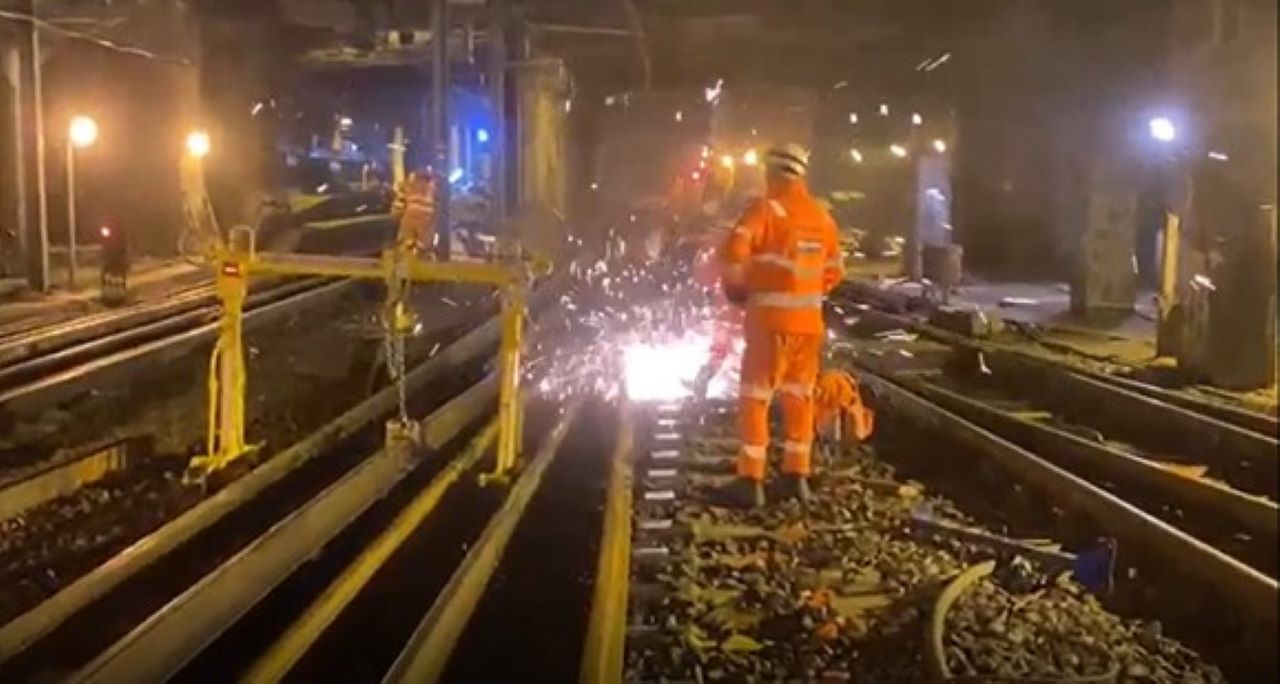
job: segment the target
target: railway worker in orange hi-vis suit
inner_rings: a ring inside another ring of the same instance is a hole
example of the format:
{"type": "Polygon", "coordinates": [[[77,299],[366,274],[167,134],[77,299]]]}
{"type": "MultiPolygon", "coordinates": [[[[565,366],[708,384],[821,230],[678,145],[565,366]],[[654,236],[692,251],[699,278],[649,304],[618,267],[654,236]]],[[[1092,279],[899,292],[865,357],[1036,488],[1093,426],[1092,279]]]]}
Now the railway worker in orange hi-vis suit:
{"type": "Polygon", "coordinates": [[[423,252],[434,244],[434,179],[429,171],[410,173],[397,189],[393,212],[399,214],[397,241],[402,248],[414,254],[423,252]]]}
{"type": "Polygon", "coordinates": [[[770,439],[768,421],[770,402],[778,394],[783,414],[782,469],[784,495],[808,501],[814,431],[814,394],[824,337],[823,300],[843,277],[843,260],[839,246],[837,228],[829,213],[810,195],[805,181],[809,154],[801,147],[788,144],[771,149],[766,156],[766,195],[748,208],[722,247],[724,285],[727,298],[746,307],[744,329],[746,344],[742,362],[739,404],[741,445],[736,468],[737,478],[720,493],[727,504],[746,508],[765,504],[764,484],[770,439]]]}

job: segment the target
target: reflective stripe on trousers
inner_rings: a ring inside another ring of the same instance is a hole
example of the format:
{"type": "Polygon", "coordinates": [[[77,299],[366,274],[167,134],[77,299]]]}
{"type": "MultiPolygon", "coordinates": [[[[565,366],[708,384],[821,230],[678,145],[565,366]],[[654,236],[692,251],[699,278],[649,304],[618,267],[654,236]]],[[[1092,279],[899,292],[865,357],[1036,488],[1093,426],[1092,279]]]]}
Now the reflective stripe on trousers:
{"type": "Polygon", "coordinates": [[[810,474],[811,466],[811,442],[803,442],[787,440],[784,445],[782,468],[783,473],[806,476],[810,474]]]}
{"type": "Polygon", "coordinates": [[[805,398],[812,396],[812,386],[799,383],[783,383],[777,388],[779,392],[790,394],[800,397],[805,398]]]}

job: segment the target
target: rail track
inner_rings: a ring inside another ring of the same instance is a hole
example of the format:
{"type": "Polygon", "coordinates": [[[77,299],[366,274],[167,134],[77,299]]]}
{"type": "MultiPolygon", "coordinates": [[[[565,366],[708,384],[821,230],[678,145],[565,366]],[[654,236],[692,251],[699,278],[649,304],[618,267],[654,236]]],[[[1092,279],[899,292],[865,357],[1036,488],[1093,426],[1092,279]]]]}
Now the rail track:
{"type": "MultiPolygon", "coordinates": [[[[36,335],[25,336],[22,344],[6,348],[24,351],[25,359],[0,368],[0,411],[10,427],[23,420],[40,420],[46,411],[110,387],[116,392],[128,387],[141,369],[154,376],[156,369],[183,358],[214,340],[217,332],[217,306],[203,302],[190,309],[185,302],[176,313],[136,327],[115,328],[123,323],[111,318],[111,326],[97,328],[99,336],[73,342],[67,334],[86,335],[89,328],[76,321],[64,329],[50,330],[47,339],[36,335]]],[[[8,523],[30,510],[134,467],[151,458],[151,441],[136,435],[92,439],[82,444],[74,434],[65,439],[56,435],[33,443],[11,434],[0,462],[0,522],[8,523]]],[[[245,322],[254,329],[334,300],[349,289],[349,283],[312,279],[281,283],[256,292],[245,322]]]]}
{"type": "MultiPolygon", "coordinates": [[[[1141,429],[1122,433],[1104,406],[1083,405],[1085,410],[1071,400],[1055,402],[1053,392],[1029,387],[1025,377],[997,370],[977,375],[955,370],[898,376],[900,384],[981,426],[1076,473],[1272,578],[1276,576],[1277,509],[1273,492],[1262,476],[1239,464],[1253,464],[1225,447],[1211,450],[1190,445],[1174,451],[1149,435],[1165,436],[1174,431],[1166,422],[1145,423],[1141,429]]],[[[1067,383],[1051,381],[1051,387],[1063,388],[1067,383]]],[[[1185,420],[1171,417],[1168,422],[1185,420]]]]}
{"type": "Polygon", "coordinates": [[[1169,392],[1134,389],[1134,381],[1116,382],[1076,368],[934,330],[926,330],[927,337],[917,343],[907,337],[866,345],[853,355],[857,364],[884,377],[1121,498],[1275,582],[1276,570],[1278,444],[1275,437],[1159,399],[1169,392]]]}
{"type": "MultiPolygon", "coordinates": [[[[148,301],[127,307],[34,326],[9,326],[0,337],[0,420],[8,431],[0,451],[0,524],[19,524],[21,514],[140,465],[151,457],[152,441],[112,425],[111,438],[88,437],[85,429],[72,434],[48,434],[24,437],[16,428],[25,422],[39,424],[51,411],[73,416],[77,410],[85,410],[80,400],[112,395],[127,396],[130,388],[157,380],[166,364],[179,362],[216,340],[220,307],[213,284],[205,282],[178,289],[162,300],[148,301]]],[[[273,278],[251,283],[244,321],[247,330],[255,330],[328,304],[353,291],[357,283],[325,278],[273,278]]],[[[358,251],[367,247],[367,236],[362,236],[364,246],[348,245],[358,251]]]]}
{"type": "MultiPolygon", "coordinates": [[[[106,314],[29,332],[0,343],[0,354],[5,360],[0,366],[0,413],[26,413],[38,411],[75,395],[90,385],[125,378],[141,364],[159,363],[187,353],[195,346],[213,340],[217,329],[218,305],[209,288],[199,286],[170,300],[118,313],[106,314]]],[[[267,283],[250,294],[245,317],[245,326],[258,326],[334,298],[352,285],[348,281],[308,278],[267,283]]]]}
{"type": "Polygon", "coordinates": [[[1242,682],[1276,671],[1269,638],[1274,636],[1275,583],[1110,494],[907,389],[871,374],[863,374],[864,386],[875,388],[879,433],[868,450],[828,460],[815,503],[779,501],[762,511],[735,512],[715,507],[714,489],[731,478],[735,442],[730,407],[655,406],[634,411],[634,458],[617,461],[611,483],[593,612],[580,681],[730,681],[746,677],[816,681],[1119,681],[1140,676],[1155,681],[1222,681],[1215,663],[1242,682]],[[1112,581],[1090,591],[1058,574],[1069,569],[1086,582],[1108,563],[1089,567],[1084,558],[1113,558],[1090,549],[1100,536],[1117,540],[1112,581]],[[1162,635],[1158,623],[1124,620],[1103,605],[1123,615],[1164,620],[1169,634],[1197,646],[1209,661],[1162,635]]]}
{"type": "Polygon", "coordinates": [[[204,282],[178,288],[168,293],[165,301],[144,301],[121,308],[107,309],[81,315],[70,315],[54,319],[39,316],[15,321],[0,329],[0,365],[7,366],[56,349],[97,337],[112,331],[135,326],[178,313],[214,301],[214,291],[211,282],[204,282]]]}
{"type": "MultiPolygon", "coordinates": [[[[1141,395],[1169,406],[1182,409],[1275,440],[1280,434],[1280,422],[1274,414],[1251,410],[1225,397],[1215,398],[1214,393],[1175,387],[1168,387],[1141,380],[1139,374],[1110,362],[1100,364],[1069,349],[1054,349],[1047,356],[1056,356],[1059,361],[1085,361],[1070,364],[1074,372],[1097,382],[1112,385],[1128,392],[1141,395]],[[1099,365],[1112,367],[1116,372],[1101,372],[1099,365]]],[[[837,308],[842,317],[854,314],[851,318],[868,315],[879,323],[899,327],[940,343],[992,353],[1015,354],[1028,363],[1045,362],[1046,354],[1032,354],[1035,344],[1028,345],[1020,335],[1013,338],[1022,344],[1011,344],[1007,341],[981,340],[956,334],[928,323],[926,313],[931,304],[863,282],[848,282],[837,291],[837,308]]]]}
{"type": "Polygon", "coordinates": [[[1124,576],[1113,599],[1131,614],[1155,615],[1206,642],[1210,651],[1250,665],[1243,670],[1251,677],[1275,671],[1275,660],[1256,644],[1276,630],[1276,434],[1266,428],[1269,417],[1218,404],[1186,400],[1189,395],[1044,359],[1007,346],[955,335],[902,317],[871,310],[869,329],[862,320],[864,336],[897,327],[877,342],[854,344],[844,358],[864,371],[872,385],[914,407],[911,412],[936,414],[921,421],[961,434],[984,458],[974,457],[978,471],[953,471],[946,476],[958,483],[991,480],[984,492],[999,501],[1012,487],[1015,512],[999,514],[1009,526],[1039,516],[1050,530],[1081,545],[1101,535],[1118,541],[1124,576]],[[1052,510],[1047,515],[1031,502],[1014,503],[1027,492],[1044,498],[1052,510]],[[1167,596],[1181,596],[1193,585],[1196,599],[1168,604],[1167,596]]]}
{"type": "Polygon", "coordinates": [[[764,510],[737,512],[715,506],[715,489],[730,478],[736,444],[732,406],[723,403],[621,404],[583,396],[529,402],[524,465],[506,486],[477,485],[495,429],[487,419],[497,389],[485,361],[498,333],[490,320],[420,366],[411,376],[415,415],[424,415],[425,445],[379,449],[378,418],[391,412],[394,400],[385,389],[305,440],[265,462],[0,629],[0,679],[98,681],[337,679],[347,681],[736,681],[745,678],[820,681],[1225,681],[1262,681],[1275,676],[1276,582],[1262,542],[1275,540],[1274,497],[1255,431],[1201,414],[1170,443],[1112,436],[1118,425],[1099,422],[1096,409],[1153,433],[1171,432],[1188,411],[1080,374],[988,348],[845,339],[835,360],[855,368],[877,411],[877,435],[863,449],[824,449],[815,500],[806,506],[774,496],[764,510]],[[1166,464],[1204,466],[1216,482],[1166,464]]]}
{"type": "MultiPolygon", "coordinates": [[[[385,388],[298,443],[265,459],[260,465],[203,498],[175,518],[0,627],[0,678],[23,681],[41,675],[116,682],[113,672],[129,671],[145,680],[168,667],[176,673],[279,583],[382,497],[403,489],[425,470],[440,470],[433,494],[436,498],[484,455],[484,443],[441,471],[446,456],[457,455],[459,439],[479,431],[481,442],[493,439],[492,426],[479,429],[496,396],[496,381],[484,368],[499,336],[498,321],[492,317],[420,364],[406,378],[413,411],[430,414],[423,422],[425,452],[393,449],[373,453],[383,434],[377,420],[395,412],[396,388],[385,388]],[[173,615],[180,615],[182,637],[170,627],[164,630],[164,650],[156,651],[150,631],[157,623],[169,625],[173,615]],[[132,644],[145,644],[141,666],[132,644]]],[[[549,286],[536,292],[532,304],[541,309],[549,299],[549,286]]]]}
{"type": "MultiPolygon", "coordinates": [[[[510,616],[493,601],[524,600],[531,575],[561,582],[566,576],[545,566],[546,549],[537,538],[548,530],[572,530],[578,553],[565,555],[569,574],[590,571],[594,531],[564,517],[563,503],[570,502],[574,518],[590,517],[604,491],[599,485],[608,464],[594,448],[613,431],[598,429],[615,414],[607,404],[571,400],[567,405],[530,400],[525,464],[507,486],[480,487],[475,480],[497,432],[491,418],[497,391],[496,377],[484,367],[498,335],[493,319],[430,359],[409,376],[414,412],[432,411],[423,421],[424,445],[368,453],[380,435],[373,418],[393,411],[392,389],[385,390],[298,445],[278,454],[0,630],[0,675],[10,681],[52,676],[73,681],[157,681],[172,677],[272,681],[306,672],[413,681],[439,678],[443,662],[464,668],[489,665],[472,642],[492,635],[491,625],[510,616]],[[531,573],[505,569],[512,562],[527,565],[531,573]],[[580,478],[583,469],[599,473],[596,481],[580,478]],[[544,481],[552,482],[557,495],[548,497],[544,481]],[[571,490],[588,496],[562,497],[571,490]],[[382,626],[371,634],[370,619],[382,626]]],[[[587,603],[590,583],[580,583],[560,599],[569,614],[587,603]]],[[[576,646],[557,665],[563,673],[577,670],[576,646]]],[[[508,623],[508,637],[526,636],[527,623],[508,623]]],[[[546,287],[534,297],[539,309],[552,299],[546,287]]],[[[551,610],[543,614],[562,626],[564,619],[551,610]]]]}

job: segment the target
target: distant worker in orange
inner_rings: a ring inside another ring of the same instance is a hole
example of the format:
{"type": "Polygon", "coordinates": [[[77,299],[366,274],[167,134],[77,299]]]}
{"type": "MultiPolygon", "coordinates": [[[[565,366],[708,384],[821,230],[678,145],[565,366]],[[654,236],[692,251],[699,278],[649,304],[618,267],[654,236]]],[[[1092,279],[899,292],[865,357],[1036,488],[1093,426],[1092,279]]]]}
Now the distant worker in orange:
{"type": "Polygon", "coordinates": [[[410,173],[396,189],[396,197],[393,206],[393,214],[399,214],[397,237],[399,246],[414,254],[421,254],[434,244],[434,198],[435,182],[430,171],[410,173]]]}
{"type": "Polygon", "coordinates": [[[730,301],[745,305],[745,350],[742,363],[739,411],[741,446],[736,469],[738,477],[722,492],[731,505],[750,507],[765,504],[764,484],[769,443],[769,406],[775,394],[781,394],[784,432],[782,468],[785,495],[808,501],[815,419],[813,398],[824,336],[823,300],[844,276],[836,225],[828,212],[810,195],[805,182],[808,166],[808,152],[796,145],[787,144],[771,149],[766,156],[766,196],[750,205],[723,246],[725,293],[730,301]]]}

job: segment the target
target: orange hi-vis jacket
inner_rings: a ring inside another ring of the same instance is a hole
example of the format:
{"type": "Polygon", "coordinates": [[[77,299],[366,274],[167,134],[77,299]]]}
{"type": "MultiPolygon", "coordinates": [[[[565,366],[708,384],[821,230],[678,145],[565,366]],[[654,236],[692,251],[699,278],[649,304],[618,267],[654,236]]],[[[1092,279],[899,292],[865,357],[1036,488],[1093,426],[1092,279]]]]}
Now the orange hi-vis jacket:
{"type": "Polygon", "coordinates": [[[725,277],[731,287],[744,287],[747,294],[746,328],[750,330],[798,334],[822,334],[825,329],[822,312],[823,297],[843,278],[843,259],[840,251],[837,228],[829,213],[808,192],[801,181],[781,181],[748,209],[726,241],[721,255],[726,267],[725,277]]]}

